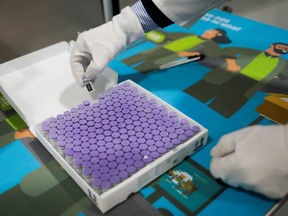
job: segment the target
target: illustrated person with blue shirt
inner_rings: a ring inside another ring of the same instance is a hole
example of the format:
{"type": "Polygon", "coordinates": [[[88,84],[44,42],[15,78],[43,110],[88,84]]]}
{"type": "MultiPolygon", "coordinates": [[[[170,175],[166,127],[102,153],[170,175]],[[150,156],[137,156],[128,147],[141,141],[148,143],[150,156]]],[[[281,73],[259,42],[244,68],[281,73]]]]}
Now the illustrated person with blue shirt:
{"type": "MultiPolygon", "coordinates": [[[[90,30],[79,34],[74,48],[71,55],[71,65],[72,71],[77,82],[80,86],[84,87],[84,81],[94,80],[102,72],[109,62],[127,46],[135,41],[144,37],[144,33],[159,27],[162,28],[171,24],[176,23],[187,28],[193,24],[209,10],[227,1],[222,0],[142,0],[129,7],[124,8],[119,15],[114,16],[112,21],[90,30]]],[[[240,187],[260,193],[271,198],[283,198],[288,191],[288,125],[274,125],[272,126],[254,126],[245,128],[226,135],[221,138],[218,143],[211,151],[212,158],[210,167],[212,175],[235,187],[240,187]]]]}

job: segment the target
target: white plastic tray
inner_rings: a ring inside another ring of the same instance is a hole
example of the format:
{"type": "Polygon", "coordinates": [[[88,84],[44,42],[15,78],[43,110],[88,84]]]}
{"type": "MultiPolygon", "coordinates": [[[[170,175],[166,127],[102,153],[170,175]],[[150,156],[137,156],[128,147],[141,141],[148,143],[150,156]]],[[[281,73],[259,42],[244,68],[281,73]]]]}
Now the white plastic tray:
{"type": "MultiPolygon", "coordinates": [[[[0,90],[28,125],[30,129],[45,147],[69,174],[82,189],[99,208],[104,213],[120,203],[126,200],[130,194],[138,191],[144,186],[180,162],[186,157],[191,155],[198,149],[206,144],[208,135],[208,130],[198,123],[191,119],[151,93],[131,81],[127,81],[132,83],[152,98],[156,99],[159,105],[162,104],[171,111],[175,111],[180,118],[186,118],[191,123],[200,127],[201,131],[189,140],[167,153],[140,170],[132,176],[100,195],[90,187],[66,161],[51,145],[48,140],[44,137],[39,129],[39,124],[51,116],[55,116],[81,103],[85,100],[95,101],[95,95],[88,94],[86,90],[79,87],[75,82],[69,67],[70,47],[68,43],[63,42],[0,65],[0,90]]],[[[98,80],[98,84],[94,94],[98,94],[114,87],[117,83],[117,74],[108,68],[98,80]]]]}

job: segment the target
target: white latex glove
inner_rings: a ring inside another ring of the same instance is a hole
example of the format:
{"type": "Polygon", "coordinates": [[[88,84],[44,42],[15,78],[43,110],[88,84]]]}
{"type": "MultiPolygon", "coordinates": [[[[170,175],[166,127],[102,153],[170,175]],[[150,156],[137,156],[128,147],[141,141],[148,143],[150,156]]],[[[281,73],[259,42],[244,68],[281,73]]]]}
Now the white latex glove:
{"type": "Polygon", "coordinates": [[[219,142],[211,151],[212,160],[210,167],[212,175],[216,178],[219,178],[228,184],[235,187],[241,187],[245,189],[260,193],[270,198],[282,198],[288,191],[288,125],[276,125],[274,126],[256,126],[248,127],[226,135],[221,138],[219,142]]]}
{"type": "Polygon", "coordinates": [[[136,15],[132,11],[129,6],[122,10],[120,14],[113,17],[112,21],[90,30],[79,34],[70,58],[71,68],[74,76],[78,84],[83,87],[84,85],[83,81],[88,81],[93,80],[104,70],[108,63],[128,45],[145,36],[144,32],[140,23],[136,15]]]}

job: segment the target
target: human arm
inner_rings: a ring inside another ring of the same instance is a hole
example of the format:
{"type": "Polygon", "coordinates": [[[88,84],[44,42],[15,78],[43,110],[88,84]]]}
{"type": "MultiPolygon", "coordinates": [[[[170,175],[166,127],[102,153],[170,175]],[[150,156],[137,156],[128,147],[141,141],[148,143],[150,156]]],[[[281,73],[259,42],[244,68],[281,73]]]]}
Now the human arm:
{"type": "Polygon", "coordinates": [[[278,199],[283,197],[288,191],[288,125],[275,125],[273,126],[251,126],[223,136],[215,147],[211,151],[212,160],[210,167],[212,175],[216,178],[219,178],[228,184],[235,187],[239,187],[262,194],[270,198],[278,199]]]}
{"type": "Polygon", "coordinates": [[[162,28],[175,22],[186,27],[193,20],[194,22],[203,15],[208,10],[225,1],[208,0],[204,1],[200,0],[180,0],[176,1],[172,0],[142,0],[135,3],[131,8],[127,7],[122,10],[119,15],[113,17],[112,21],[90,30],[79,34],[70,58],[71,68],[74,76],[78,84],[83,87],[85,81],[94,80],[105,68],[109,62],[127,46],[140,38],[144,37],[144,33],[154,29],[158,27],[162,28]],[[175,3],[177,3],[178,7],[175,7],[175,3]]]}

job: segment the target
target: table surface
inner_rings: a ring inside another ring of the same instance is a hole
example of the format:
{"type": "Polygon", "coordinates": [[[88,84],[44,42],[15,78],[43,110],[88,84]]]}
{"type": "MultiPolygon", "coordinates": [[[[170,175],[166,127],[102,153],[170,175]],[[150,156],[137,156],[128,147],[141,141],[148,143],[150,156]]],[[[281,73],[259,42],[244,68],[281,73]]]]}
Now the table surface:
{"type": "MultiPolygon", "coordinates": [[[[273,42],[285,42],[288,35],[287,31],[230,14],[216,10],[212,10],[189,30],[173,25],[165,29],[167,38],[159,42],[157,38],[139,41],[119,55],[110,65],[113,69],[119,73],[119,81],[130,79],[134,81],[209,129],[209,139],[207,145],[175,168],[177,170],[184,170],[192,173],[199,177],[199,184],[200,189],[190,196],[183,195],[183,191],[171,186],[174,182],[167,180],[168,174],[164,174],[160,178],[143,188],[140,192],[133,195],[125,202],[110,210],[107,215],[211,215],[217,214],[222,215],[264,215],[276,202],[262,196],[239,189],[232,188],[217,182],[211,177],[208,170],[211,158],[209,152],[222,135],[253,124],[272,125],[272,122],[261,117],[256,108],[263,103],[266,92],[259,91],[246,103],[227,118],[209,106],[210,101],[202,102],[184,91],[198,82],[214,68],[202,62],[191,63],[161,71],[155,68],[147,73],[142,71],[145,61],[149,62],[148,67],[156,67],[166,61],[173,59],[175,55],[168,56],[166,59],[152,52],[153,59],[144,51],[158,49],[169,43],[168,36],[175,36],[174,41],[183,34],[202,35],[206,30],[218,28],[225,29],[231,43],[218,45],[221,49],[228,47],[241,47],[263,51],[273,42]],[[129,57],[136,56],[140,53],[144,54],[137,60],[129,57]],[[135,62],[129,66],[127,59],[135,62]],[[200,182],[205,180],[205,184],[200,182]]],[[[0,114],[0,215],[101,215],[100,211],[92,203],[84,193],[51,156],[42,145],[29,131],[25,123],[14,110],[6,106],[0,114]]],[[[287,56],[280,57],[287,62],[287,56]]],[[[5,101],[2,96],[1,103],[5,101]]]]}

